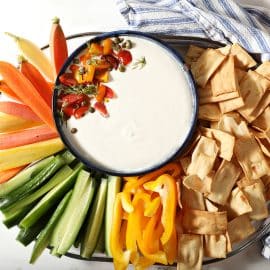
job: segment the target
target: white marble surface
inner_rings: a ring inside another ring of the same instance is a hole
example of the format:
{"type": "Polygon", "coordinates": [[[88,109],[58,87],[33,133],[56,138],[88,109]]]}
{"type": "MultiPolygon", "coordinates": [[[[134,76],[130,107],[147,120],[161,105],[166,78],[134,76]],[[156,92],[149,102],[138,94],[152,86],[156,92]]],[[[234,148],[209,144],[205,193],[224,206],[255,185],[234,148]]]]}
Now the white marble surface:
{"type": "MultiPolygon", "coordinates": [[[[5,1],[1,1],[0,29],[0,59],[15,62],[16,49],[12,42],[2,34],[6,31],[27,37],[41,46],[47,43],[51,24],[51,18],[57,16],[61,18],[61,23],[65,31],[66,35],[82,32],[91,31],[101,31],[123,29],[128,28],[121,16],[120,16],[113,0],[78,0],[74,1],[56,0],[48,0],[44,1],[38,0],[9,0],[5,1]]],[[[51,256],[46,252],[34,266],[29,265],[28,261],[31,251],[32,245],[26,248],[16,241],[17,229],[7,230],[0,222],[0,270],[26,270],[30,269],[41,270],[53,269],[70,270],[98,269],[102,270],[113,269],[112,264],[105,263],[103,264],[99,263],[78,261],[64,257],[60,259],[51,256]]],[[[238,269],[253,270],[257,269],[264,270],[270,269],[270,262],[265,261],[259,254],[261,245],[257,244],[240,254],[223,262],[204,267],[205,270],[219,270],[238,269]]],[[[255,4],[270,6],[270,0],[257,0],[255,4]]],[[[256,1],[248,0],[240,0],[253,5],[256,1]]]]}

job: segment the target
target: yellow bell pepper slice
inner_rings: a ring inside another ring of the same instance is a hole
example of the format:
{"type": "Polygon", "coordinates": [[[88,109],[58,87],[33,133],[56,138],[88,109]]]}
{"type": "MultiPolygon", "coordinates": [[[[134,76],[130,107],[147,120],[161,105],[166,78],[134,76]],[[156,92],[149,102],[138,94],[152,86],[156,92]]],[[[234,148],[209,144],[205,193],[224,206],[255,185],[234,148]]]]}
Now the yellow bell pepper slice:
{"type": "Polygon", "coordinates": [[[160,197],[157,197],[155,198],[147,204],[145,209],[144,212],[144,216],[151,217],[154,215],[155,215],[161,204],[161,200],[160,197]]]}
{"type": "Polygon", "coordinates": [[[119,236],[120,246],[123,248],[125,248],[126,235],[127,227],[127,220],[122,220],[122,222],[120,232],[120,238],[119,236]]]}
{"type": "Polygon", "coordinates": [[[161,213],[162,211],[160,206],[157,213],[151,217],[149,221],[146,225],[144,230],[143,231],[143,249],[148,253],[156,253],[159,249],[159,244],[160,238],[163,232],[163,227],[161,233],[158,233],[155,228],[157,228],[156,227],[160,221],[161,215],[161,213]]]}
{"type": "Polygon", "coordinates": [[[180,176],[181,170],[181,168],[179,164],[175,162],[172,162],[153,172],[147,174],[138,179],[135,183],[135,181],[131,183],[125,187],[125,191],[129,191],[134,192],[134,191],[145,183],[151,181],[155,179],[161,175],[165,173],[168,173],[173,176],[172,177],[176,178],[180,176]]]}
{"type": "Polygon", "coordinates": [[[122,208],[123,208],[125,212],[130,213],[134,211],[134,206],[132,205],[131,198],[131,193],[127,192],[121,192],[121,200],[122,208]]]}
{"type": "Polygon", "coordinates": [[[149,267],[155,263],[154,261],[142,256],[141,256],[137,259],[138,260],[134,262],[134,269],[137,270],[145,270],[149,268],[149,267]]]}
{"type": "MultiPolygon", "coordinates": [[[[148,259],[153,261],[157,263],[160,263],[166,265],[168,264],[167,257],[165,252],[161,250],[159,250],[155,253],[148,253],[145,249],[145,244],[142,238],[140,238],[142,237],[138,238],[138,245],[140,250],[144,257],[148,258],[148,259]]],[[[152,244],[150,243],[149,243],[147,244],[152,244]]]]}
{"type": "Polygon", "coordinates": [[[163,245],[167,242],[168,242],[173,232],[175,218],[176,212],[176,205],[177,197],[176,199],[177,194],[176,189],[176,184],[175,179],[171,176],[167,174],[160,175],[155,181],[151,181],[144,184],[144,188],[147,190],[153,191],[159,193],[163,207],[161,219],[161,222],[164,228],[164,232],[161,237],[161,241],[163,245]]]}
{"type": "Polygon", "coordinates": [[[113,217],[112,222],[112,226],[110,238],[110,246],[112,255],[114,259],[114,265],[116,270],[122,270],[126,269],[129,263],[130,258],[130,254],[131,252],[129,250],[123,251],[123,247],[120,241],[119,236],[121,233],[122,221],[123,211],[121,203],[121,193],[117,193],[114,204],[113,217]]]}
{"type": "Polygon", "coordinates": [[[163,245],[163,249],[165,252],[167,256],[168,262],[171,266],[176,260],[177,252],[177,236],[176,227],[174,227],[173,232],[168,242],[163,245]]]}
{"type": "Polygon", "coordinates": [[[139,177],[137,176],[133,176],[129,177],[123,177],[125,181],[129,182],[130,181],[137,181],[139,177]]]}
{"type": "Polygon", "coordinates": [[[129,213],[127,222],[128,222],[127,226],[126,241],[126,245],[127,249],[131,252],[131,260],[133,261],[137,258],[138,254],[137,245],[137,240],[142,232],[142,230],[146,223],[145,218],[143,215],[144,209],[144,204],[150,201],[150,195],[146,193],[142,192],[137,192],[134,197],[132,201],[132,204],[134,208],[133,212],[129,213]]]}

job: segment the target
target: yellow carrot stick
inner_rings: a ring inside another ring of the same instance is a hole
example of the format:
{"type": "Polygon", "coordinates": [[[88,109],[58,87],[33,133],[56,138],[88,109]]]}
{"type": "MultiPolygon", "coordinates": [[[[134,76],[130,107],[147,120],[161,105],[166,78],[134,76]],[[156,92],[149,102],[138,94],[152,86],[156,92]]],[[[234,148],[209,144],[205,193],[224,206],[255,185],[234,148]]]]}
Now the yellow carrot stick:
{"type": "Polygon", "coordinates": [[[40,125],[44,124],[41,122],[36,122],[24,119],[23,118],[7,114],[0,112],[0,133],[4,133],[16,131],[32,127],[40,125]]]}
{"type": "Polygon", "coordinates": [[[54,81],[53,71],[52,66],[49,60],[42,50],[35,44],[31,41],[22,37],[17,36],[10,33],[6,32],[7,35],[14,39],[17,44],[19,50],[22,55],[30,62],[42,73],[46,76],[49,80],[54,81]]]}
{"type": "Polygon", "coordinates": [[[26,145],[8,149],[4,150],[0,150],[0,172],[9,169],[14,168],[28,164],[32,162],[51,155],[65,148],[60,138],[55,138],[57,139],[53,139],[36,143],[26,145]]]}

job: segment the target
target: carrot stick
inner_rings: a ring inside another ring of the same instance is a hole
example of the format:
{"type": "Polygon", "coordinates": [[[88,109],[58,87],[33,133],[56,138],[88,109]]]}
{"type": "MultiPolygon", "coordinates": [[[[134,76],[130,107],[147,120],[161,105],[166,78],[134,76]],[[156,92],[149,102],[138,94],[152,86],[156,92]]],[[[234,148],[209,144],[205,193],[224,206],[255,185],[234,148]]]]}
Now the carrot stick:
{"type": "Polygon", "coordinates": [[[50,86],[36,67],[26,60],[23,56],[19,56],[20,71],[24,74],[24,75],[33,85],[36,89],[40,95],[46,102],[51,108],[52,104],[52,89],[50,86]]]}
{"type": "Polygon", "coordinates": [[[42,50],[35,44],[29,40],[26,39],[6,32],[5,34],[6,34],[12,38],[13,38],[16,43],[21,54],[30,62],[44,75],[50,80],[53,81],[54,79],[52,68],[51,64],[48,58],[42,50]]]}
{"type": "Polygon", "coordinates": [[[15,94],[13,90],[9,88],[7,84],[3,81],[0,81],[0,92],[2,92],[6,94],[8,96],[16,100],[20,101],[19,97],[15,94]]]}
{"type": "Polygon", "coordinates": [[[10,169],[0,172],[0,184],[1,184],[8,181],[9,180],[23,169],[27,166],[24,166],[26,165],[15,168],[10,169]]]}
{"type": "Polygon", "coordinates": [[[38,122],[42,122],[40,118],[26,105],[14,102],[6,101],[2,101],[4,102],[0,102],[0,112],[15,116],[28,120],[38,122]]]}
{"type": "Polygon", "coordinates": [[[41,125],[43,126],[39,126],[19,131],[15,132],[5,133],[0,134],[0,150],[6,149],[10,148],[24,145],[51,139],[58,137],[58,134],[45,125],[41,125]]]}
{"type": "Polygon", "coordinates": [[[47,104],[41,97],[29,80],[12,65],[9,63],[0,60],[0,73],[7,84],[14,91],[24,103],[30,107],[40,118],[54,130],[55,130],[55,127],[53,118],[52,113],[50,108],[47,104]]]}
{"type": "Polygon", "coordinates": [[[54,17],[53,22],[51,29],[50,40],[50,46],[51,58],[55,77],[56,77],[67,58],[68,56],[68,52],[66,40],[61,26],[59,18],[55,18],[54,17]]]}

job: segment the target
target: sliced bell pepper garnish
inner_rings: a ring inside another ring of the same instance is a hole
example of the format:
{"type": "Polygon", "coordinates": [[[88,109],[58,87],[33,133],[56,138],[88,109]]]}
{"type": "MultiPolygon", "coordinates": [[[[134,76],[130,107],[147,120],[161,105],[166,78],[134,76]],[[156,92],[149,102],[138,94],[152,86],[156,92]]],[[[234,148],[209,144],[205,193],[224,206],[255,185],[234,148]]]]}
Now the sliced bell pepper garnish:
{"type": "Polygon", "coordinates": [[[78,119],[85,115],[86,113],[89,109],[89,105],[85,105],[87,106],[82,106],[75,110],[74,115],[75,118],[78,119]]]}
{"type": "Polygon", "coordinates": [[[103,53],[103,47],[97,43],[92,43],[90,44],[89,53],[92,55],[102,55],[103,53]]]}
{"type": "Polygon", "coordinates": [[[74,77],[73,73],[65,73],[63,74],[59,77],[59,81],[63,84],[68,86],[72,86],[78,84],[78,82],[74,77]]]}
{"type": "Polygon", "coordinates": [[[95,64],[95,69],[99,71],[105,70],[110,68],[112,66],[107,62],[100,62],[95,64]]]}
{"type": "Polygon", "coordinates": [[[102,42],[103,50],[103,54],[106,55],[111,54],[112,52],[112,39],[108,38],[106,40],[105,38],[102,42]]]}
{"type": "Polygon", "coordinates": [[[122,270],[126,269],[129,263],[131,253],[129,249],[124,251],[122,243],[120,242],[119,235],[121,235],[122,221],[123,211],[121,203],[121,193],[118,193],[115,198],[113,214],[112,225],[110,237],[110,246],[113,258],[114,258],[114,265],[116,270],[122,270]]]}
{"type": "Polygon", "coordinates": [[[89,101],[89,97],[87,95],[83,94],[69,94],[65,95],[62,99],[62,101],[69,105],[76,103],[74,104],[79,104],[83,101],[89,101]]]}
{"type": "Polygon", "coordinates": [[[78,83],[81,84],[89,82],[92,82],[94,77],[95,71],[95,66],[93,65],[87,65],[86,69],[85,67],[85,73],[84,71],[83,75],[79,69],[75,71],[74,76],[78,83]]]}
{"type": "Polygon", "coordinates": [[[163,245],[167,242],[168,242],[173,232],[173,229],[175,225],[176,205],[177,200],[176,196],[177,196],[175,179],[171,176],[167,174],[162,174],[164,175],[159,176],[156,180],[145,183],[143,186],[146,190],[148,190],[156,192],[160,194],[163,209],[162,211],[161,222],[164,228],[164,232],[161,237],[161,241],[163,245]]]}
{"type": "Polygon", "coordinates": [[[155,179],[161,175],[165,173],[169,173],[172,177],[177,178],[179,177],[181,172],[181,168],[179,164],[175,162],[172,162],[153,172],[147,174],[139,178],[137,182],[134,182],[134,185],[131,184],[126,187],[126,190],[132,191],[133,189],[133,192],[139,187],[143,185],[145,183],[155,179]]]}
{"type": "Polygon", "coordinates": [[[94,105],[94,108],[98,111],[99,111],[102,116],[104,117],[108,117],[109,115],[106,107],[104,103],[98,102],[97,101],[94,105]]]}
{"type": "Polygon", "coordinates": [[[79,70],[79,66],[75,64],[72,64],[72,66],[71,64],[69,68],[70,70],[73,74],[78,70],[79,70]]]}
{"type": "Polygon", "coordinates": [[[97,72],[96,70],[95,75],[95,79],[99,81],[100,82],[107,83],[109,80],[109,71],[105,70],[106,71],[101,71],[97,72]]]}
{"type": "Polygon", "coordinates": [[[75,108],[71,105],[67,105],[69,106],[65,106],[62,110],[66,116],[71,117],[73,114],[74,116],[75,108]]]}
{"type": "Polygon", "coordinates": [[[84,65],[85,65],[87,61],[90,57],[90,54],[88,53],[86,53],[82,55],[79,57],[80,62],[84,65]]]}
{"type": "Polygon", "coordinates": [[[106,91],[105,98],[110,98],[108,99],[116,98],[117,97],[115,93],[111,88],[107,86],[106,91]]]}
{"type": "Polygon", "coordinates": [[[96,98],[97,102],[103,102],[106,92],[106,86],[102,84],[101,83],[98,87],[98,90],[96,98]]]}

